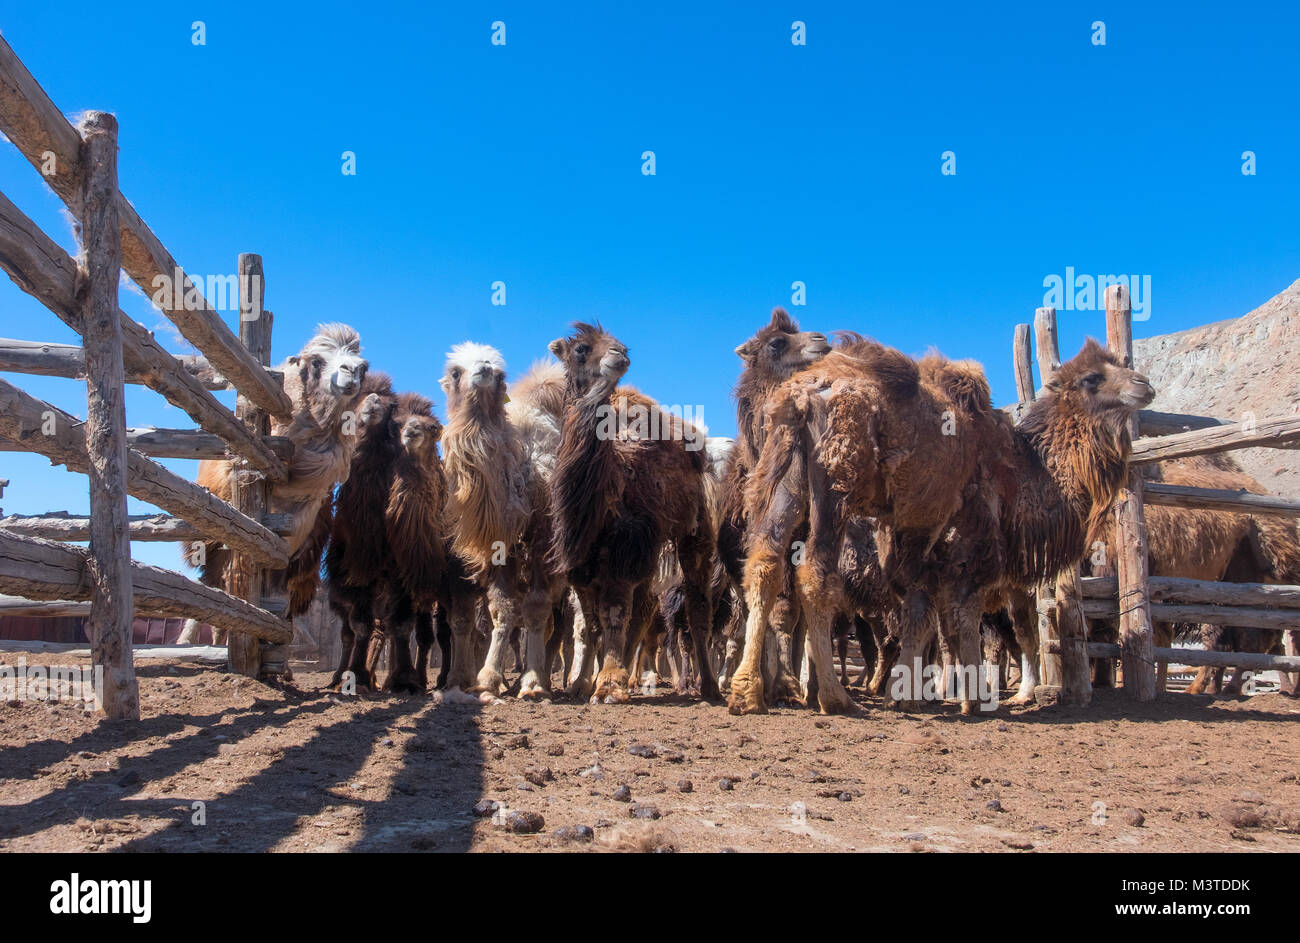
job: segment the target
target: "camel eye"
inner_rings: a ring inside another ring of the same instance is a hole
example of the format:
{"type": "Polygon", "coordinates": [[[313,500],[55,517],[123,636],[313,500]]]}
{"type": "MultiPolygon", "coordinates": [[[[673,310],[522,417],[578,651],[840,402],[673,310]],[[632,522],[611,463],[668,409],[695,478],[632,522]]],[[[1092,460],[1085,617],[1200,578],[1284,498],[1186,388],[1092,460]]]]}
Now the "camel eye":
{"type": "Polygon", "coordinates": [[[1090,389],[1095,389],[1104,381],[1105,377],[1103,373],[1093,373],[1083,378],[1082,384],[1090,389]]]}
{"type": "Polygon", "coordinates": [[[324,360],[320,357],[313,357],[312,361],[312,365],[315,370],[318,371],[322,369],[324,365],[324,360]]]}
{"type": "Polygon", "coordinates": [[[591,349],[589,345],[585,344],[580,344],[575,349],[575,354],[580,358],[584,358],[589,354],[591,349]]]}
{"type": "Polygon", "coordinates": [[[460,368],[453,368],[450,373],[453,380],[458,380],[461,376],[462,372],[460,368]]]}
{"type": "Polygon", "coordinates": [[[786,338],[780,337],[771,341],[768,346],[771,351],[775,354],[780,354],[787,348],[788,344],[786,338]]]}

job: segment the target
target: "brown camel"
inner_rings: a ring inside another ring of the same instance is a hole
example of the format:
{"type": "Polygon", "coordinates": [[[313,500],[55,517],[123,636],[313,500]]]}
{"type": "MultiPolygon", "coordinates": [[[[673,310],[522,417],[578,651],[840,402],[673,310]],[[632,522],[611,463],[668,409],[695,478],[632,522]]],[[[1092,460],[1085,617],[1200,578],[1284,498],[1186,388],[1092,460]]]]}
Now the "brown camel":
{"type": "MultiPolygon", "coordinates": [[[[709,658],[710,573],[716,538],[709,525],[704,479],[706,459],[703,433],[633,389],[615,389],[630,363],[626,346],[599,327],[576,322],[574,335],[552,341],[550,348],[564,366],[567,379],[566,410],[558,462],[551,485],[555,561],[578,592],[587,633],[599,633],[601,664],[592,698],[597,702],[618,703],[629,701],[629,667],[655,610],[651,584],[661,550],[671,540],[681,568],[687,618],[699,668],[701,694],[708,699],[719,697],[709,658]]],[[[580,682],[588,677],[586,664],[577,667],[580,682]]],[[[592,647],[584,648],[584,663],[591,657],[592,647]]]]}
{"type": "MultiPolygon", "coordinates": [[[[276,592],[276,584],[290,596],[290,617],[302,614],[314,593],[324,544],[329,535],[328,518],[318,514],[329,500],[336,485],[346,479],[356,441],[354,412],[362,396],[361,389],[369,364],[361,355],[360,337],[352,327],[336,323],[322,324],[301,351],[283,362],[284,390],[296,410],[291,422],[272,420],[270,434],[289,437],[295,445],[286,480],[271,485],[267,511],[293,515],[292,532],[286,536],[291,557],[288,570],[276,574],[269,592],[276,592]]],[[[214,587],[222,584],[231,556],[226,546],[212,541],[184,546],[185,561],[201,569],[201,581],[214,587]]],[[[233,498],[233,476],[246,473],[232,460],[205,460],[200,463],[197,482],[227,502],[233,498]]]]}
{"type": "MultiPolygon", "coordinates": [[[[1090,339],[1076,357],[1058,370],[1018,427],[991,406],[987,384],[977,363],[955,363],[933,354],[918,362],[875,342],[848,335],[829,356],[776,389],[763,408],[772,428],[745,497],[752,529],[744,582],[749,610],[744,659],[731,688],[733,712],[763,712],[762,679],[757,666],[767,614],[784,579],[791,535],[806,520],[810,526],[807,552],[797,578],[799,601],[804,611],[821,709],[828,712],[853,710],[852,702],[831,669],[830,625],[843,593],[838,564],[846,522],[856,517],[875,520],[882,577],[899,597],[899,661],[909,667],[918,658],[936,619],[958,664],[974,669],[979,663],[979,620],[988,599],[1010,585],[1029,585],[1081,558],[1127,473],[1127,419],[1154,395],[1148,382],[1090,339]]],[[[958,679],[963,713],[974,712],[974,699],[962,673],[958,679]]]]}
{"type": "MultiPolygon", "coordinates": [[[[485,662],[478,674],[476,687],[493,697],[505,692],[504,659],[513,631],[522,628],[524,671],[517,696],[536,699],[550,694],[550,670],[546,641],[553,634],[555,611],[560,607],[565,585],[548,558],[551,537],[547,464],[554,447],[554,423],[544,408],[550,386],[541,382],[531,385],[539,402],[522,401],[508,412],[505,362],[497,350],[471,341],[455,346],[449,354],[441,384],[448,398],[448,422],[444,440],[445,462],[449,488],[448,517],[454,548],[486,593],[493,629],[485,662]]],[[[453,648],[465,641],[453,637],[453,648]]]]}
{"type": "Polygon", "coordinates": [[[427,658],[434,637],[433,610],[447,577],[447,555],[442,523],[447,488],[436,446],[443,430],[427,399],[415,393],[393,394],[387,377],[366,379],[368,392],[359,412],[360,436],[348,478],[339,489],[330,544],[326,557],[331,606],[342,618],[342,658],[332,683],[340,684],[345,671],[353,671],[358,688],[374,687],[369,655],[373,622],[378,619],[390,644],[390,672],[384,688],[413,694],[427,689],[427,658]],[[411,663],[409,639],[414,626],[419,651],[415,664],[411,663]]]}
{"type": "MultiPolygon", "coordinates": [[[[728,579],[723,591],[732,593],[739,603],[732,615],[731,627],[743,626],[746,616],[742,592],[745,555],[744,538],[746,527],[744,494],[748,478],[758,459],[765,437],[761,407],[772,390],[799,370],[807,368],[830,352],[831,347],[824,334],[802,331],[782,307],[774,308],[769,323],[734,351],[745,364],[732,393],[737,405],[737,437],[723,482],[721,518],[718,531],[718,552],[728,579]]],[[[773,703],[802,701],[803,693],[793,662],[796,650],[797,612],[793,604],[793,584],[783,587],[771,622],[777,645],[769,652],[764,665],[770,680],[769,697],[773,703]]],[[[740,648],[733,643],[730,647],[734,654],[725,672],[732,675],[740,648]]]]}

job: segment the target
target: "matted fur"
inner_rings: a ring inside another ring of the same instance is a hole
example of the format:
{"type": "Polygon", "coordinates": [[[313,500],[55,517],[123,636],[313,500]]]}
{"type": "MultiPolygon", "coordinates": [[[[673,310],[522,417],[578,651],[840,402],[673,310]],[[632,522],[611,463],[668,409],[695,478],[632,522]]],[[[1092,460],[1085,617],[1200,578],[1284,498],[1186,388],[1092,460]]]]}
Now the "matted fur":
{"type": "MultiPolygon", "coordinates": [[[[295,445],[286,480],[270,485],[267,505],[270,512],[292,514],[292,530],[286,537],[291,556],[289,579],[292,610],[302,604],[305,594],[315,585],[310,575],[320,564],[323,525],[317,519],[337,484],[346,479],[356,438],[345,429],[345,418],[361,401],[369,364],[361,357],[360,336],[347,324],[322,324],[298,354],[287,359],[280,367],[284,375],[284,389],[295,409],[291,422],[271,419],[270,434],[289,437],[295,445]]],[[[228,460],[203,460],[198,467],[197,483],[229,503],[233,498],[233,476],[239,472],[236,463],[228,460]]],[[[207,585],[220,585],[230,561],[230,552],[218,542],[205,544],[200,577],[207,585]]],[[[199,565],[197,548],[185,544],[183,554],[190,565],[199,565]]]]}

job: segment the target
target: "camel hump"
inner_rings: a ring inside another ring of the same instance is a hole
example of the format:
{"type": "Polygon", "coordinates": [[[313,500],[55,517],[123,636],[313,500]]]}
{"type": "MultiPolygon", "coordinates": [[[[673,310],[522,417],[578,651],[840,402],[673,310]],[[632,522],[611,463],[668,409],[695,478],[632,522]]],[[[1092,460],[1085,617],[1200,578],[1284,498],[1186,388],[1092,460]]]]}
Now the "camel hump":
{"type": "Polygon", "coordinates": [[[853,331],[841,331],[836,333],[836,353],[854,361],[854,372],[861,371],[875,378],[889,394],[901,397],[912,397],[918,393],[920,386],[920,372],[915,361],[897,349],[889,347],[853,331]]]}
{"type": "Polygon", "coordinates": [[[988,415],[992,413],[991,392],[983,368],[978,362],[972,360],[952,361],[933,353],[922,360],[922,365],[929,377],[950,400],[969,414],[978,415],[988,415]]]}

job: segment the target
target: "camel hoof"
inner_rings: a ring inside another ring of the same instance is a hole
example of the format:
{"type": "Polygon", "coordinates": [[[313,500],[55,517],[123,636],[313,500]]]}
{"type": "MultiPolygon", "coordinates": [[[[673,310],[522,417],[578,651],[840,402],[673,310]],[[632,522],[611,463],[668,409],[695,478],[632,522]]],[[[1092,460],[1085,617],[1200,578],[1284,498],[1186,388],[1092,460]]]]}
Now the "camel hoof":
{"type": "Polygon", "coordinates": [[[494,696],[498,696],[506,691],[507,686],[502,675],[492,670],[485,668],[479,674],[474,686],[474,690],[494,696]]]}
{"type": "Polygon", "coordinates": [[[1010,698],[1002,700],[1000,704],[1015,707],[1024,706],[1028,706],[1035,703],[1034,698],[1032,694],[1018,694],[1010,698]]]}
{"type": "Polygon", "coordinates": [[[550,698],[550,694],[544,687],[538,686],[525,689],[522,688],[516,697],[520,700],[534,702],[538,702],[546,700],[550,698]]]}
{"type": "Polygon", "coordinates": [[[731,692],[728,703],[729,712],[734,715],[755,714],[767,714],[767,707],[764,699],[762,683],[756,679],[751,681],[737,677],[733,679],[731,692]]]}
{"type": "Polygon", "coordinates": [[[971,700],[962,700],[960,711],[962,716],[975,716],[978,712],[977,703],[971,700]]]}
{"type": "Polygon", "coordinates": [[[888,700],[885,706],[890,710],[902,713],[909,713],[918,711],[919,702],[911,700],[888,700]]]}
{"type": "Polygon", "coordinates": [[[627,672],[621,669],[607,669],[601,671],[596,680],[596,686],[592,698],[592,703],[619,704],[630,702],[629,683],[629,677],[627,672]]]}
{"type": "Polygon", "coordinates": [[[828,715],[840,715],[853,716],[862,713],[856,703],[850,698],[822,700],[819,696],[818,701],[821,713],[828,715]]]}

